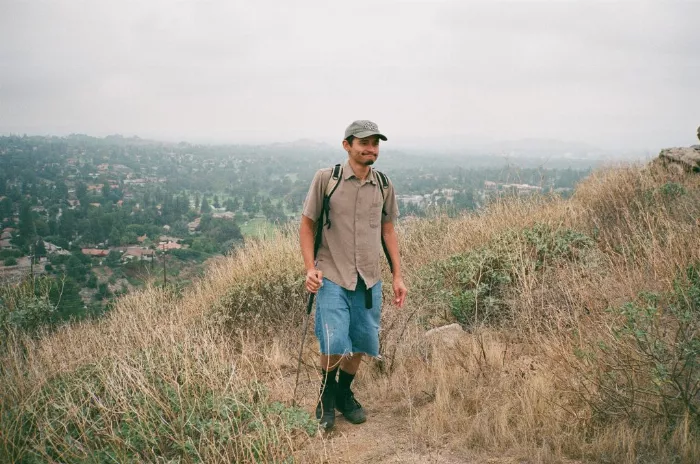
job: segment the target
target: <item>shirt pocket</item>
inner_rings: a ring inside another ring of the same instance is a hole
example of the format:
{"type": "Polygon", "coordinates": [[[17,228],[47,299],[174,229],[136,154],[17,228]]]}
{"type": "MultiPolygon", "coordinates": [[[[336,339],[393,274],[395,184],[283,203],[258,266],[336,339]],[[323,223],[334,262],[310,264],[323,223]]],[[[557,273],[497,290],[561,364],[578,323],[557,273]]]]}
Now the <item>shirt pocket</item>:
{"type": "Polygon", "coordinates": [[[371,228],[377,228],[381,225],[382,206],[382,202],[373,202],[370,207],[369,218],[369,223],[371,228]]]}

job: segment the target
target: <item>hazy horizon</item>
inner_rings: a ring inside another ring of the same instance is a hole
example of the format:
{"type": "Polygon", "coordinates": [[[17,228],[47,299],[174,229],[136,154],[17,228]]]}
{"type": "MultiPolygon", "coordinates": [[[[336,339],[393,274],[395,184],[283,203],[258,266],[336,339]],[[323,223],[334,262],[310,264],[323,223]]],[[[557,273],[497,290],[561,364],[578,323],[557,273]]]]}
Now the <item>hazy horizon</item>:
{"type": "Polygon", "coordinates": [[[644,2],[416,1],[354,2],[352,11],[340,4],[306,0],[294,3],[209,1],[94,2],[5,0],[0,6],[0,134],[57,135],[80,133],[100,137],[112,134],[167,141],[253,144],[312,140],[336,145],[351,120],[372,118],[389,138],[387,147],[453,149],[527,139],[550,140],[586,144],[601,150],[634,151],[695,144],[700,117],[700,54],[700,2],[644,2]]]}

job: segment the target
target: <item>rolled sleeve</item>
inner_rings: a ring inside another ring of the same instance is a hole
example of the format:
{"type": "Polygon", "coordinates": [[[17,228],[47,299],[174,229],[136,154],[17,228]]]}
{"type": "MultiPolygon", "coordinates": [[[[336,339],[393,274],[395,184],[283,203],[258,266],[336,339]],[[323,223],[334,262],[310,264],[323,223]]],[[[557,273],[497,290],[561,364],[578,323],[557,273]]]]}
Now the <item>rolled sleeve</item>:
{"type": "Polygon", "coordinates": [[[330,170],[326,169],[321,169],[315,174],[304,202],[302,214],[315,222],[318,220],[322,212],[324,192],[324,185],[326,185],[330,176],[330,170]]]}
{"type": "Polygon", "coordinates": [[[398,219],[399,215],[399,211],[394,188],[393,183],[390,181],[385,195],[383,209],[386,214],[383,214],[382,219],[382,223],[394,222],[398,219]]]}

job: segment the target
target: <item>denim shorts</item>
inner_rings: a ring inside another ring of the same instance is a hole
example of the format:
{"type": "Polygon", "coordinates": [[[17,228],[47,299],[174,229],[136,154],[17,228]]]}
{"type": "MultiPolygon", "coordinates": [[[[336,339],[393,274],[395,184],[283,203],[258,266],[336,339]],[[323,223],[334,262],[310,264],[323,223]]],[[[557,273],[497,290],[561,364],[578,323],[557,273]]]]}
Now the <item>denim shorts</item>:
{"type": "Polygon", "coordinates": [[[321,353],[325,355],[342,355],[358,353],[363,353],[376,358],[379,354],[379,333],[382,297],[382,285],[380,281],[371,288],[371,297],[372,307],[368,309],[366,303],[366,286],[363,280],[359,279],[355,291],[348,290],[323,277],[323,284],[317,294],[315,321],[315,333],[320,343],[321,353]]]}

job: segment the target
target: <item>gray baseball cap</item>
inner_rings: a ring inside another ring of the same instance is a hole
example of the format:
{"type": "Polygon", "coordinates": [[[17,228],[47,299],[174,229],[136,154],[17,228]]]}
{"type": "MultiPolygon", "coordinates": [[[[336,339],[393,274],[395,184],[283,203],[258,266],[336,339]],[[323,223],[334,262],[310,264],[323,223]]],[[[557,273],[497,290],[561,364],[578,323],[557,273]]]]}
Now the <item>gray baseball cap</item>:
{"type": "Polygon", "coordinates": [[[345,139],[351,135],[357,138],[363,138],[368,137],[374,135],[378,135],[380,139],[386,141],[387,137],[380,133],[377,124],[368,120],[356,120],[347,127],[345,131],[345,139]]]}

